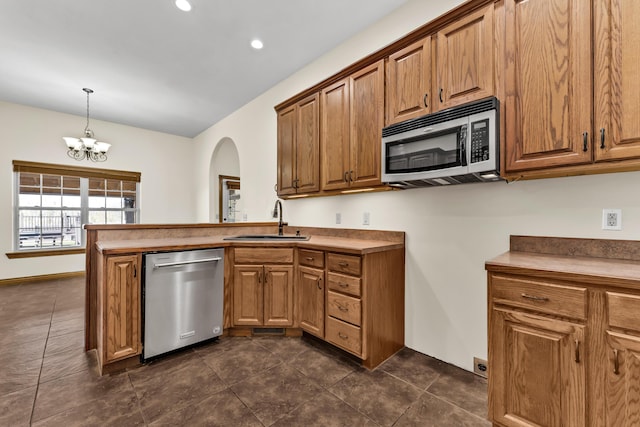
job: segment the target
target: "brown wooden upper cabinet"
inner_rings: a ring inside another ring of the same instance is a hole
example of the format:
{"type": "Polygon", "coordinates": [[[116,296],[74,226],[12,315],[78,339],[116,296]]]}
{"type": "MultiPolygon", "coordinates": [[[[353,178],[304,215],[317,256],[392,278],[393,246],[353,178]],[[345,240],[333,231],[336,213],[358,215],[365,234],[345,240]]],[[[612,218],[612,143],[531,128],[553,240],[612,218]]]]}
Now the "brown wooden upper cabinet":
{"type": "Polygon", "coordinates": [[[440,30],[436,35],[437,51],[436,56],[437,86],[434,90],[434,96],[438,110],[444,109],[490,96],[494,94],[494,27],[493,20],[495,6],[491,3],[483,8],[469,14],[457,20],[440,30]]]}
{"type": "Polygon", "coordinates": [[[322,190],[336,190],[380,185],[380,155],[381,131],[384,124],[384,61],[381,60],[356,72],[349,76],[323,89],[321,93],[321,116],[322,190]]]}
{"type": "Polygon", "coordinates": [[[490,4],[481,9],[472,12],[444,27],[432,37],[427,37],[390,55],[387,64],[387,125],[399,122],[493,95],[495,91],[494,76],[494,5],[490,4]],[[433,48],[435,55],[431,54],[433,48]]]}
{"type": "Polygon", "coordinates": [[[390,55],[387,64],[387,125],[418,117],[427,114],[432,111],[433,98],[431,90],[432,83],[431,56],[431,37],[427,37],[390,55]]]}
{"type": "Polygon", "coordinates": [[[594,64],[595,68],[594,149],[595,160],[611,160],[640,157],[640,32],[637,21],[640,16],[640,3],[636,0],[597,0],[595,4],[594,16],[595,34],[595,53],[594,64]]]}
{"type": "Polygon", "coordinates": [[[288,195],[300,193],[311,193],[319,191],[320,187],[319,110],[319,94],[316,93],[295,104],[288,107],[278,112],[278,143],[277,148],[278,154],[278,172],[277,183],[278,195],[288,195]]]}
{"type": "Polygon", "coordinates": [[[513,171],[589,162],[591,158],[590,141],[592,96],[591,91],[592,75],[591,71],[590,2],[582,0],[559,0],[550,2],[546,0],[505,0],[506,29],[506,53],[505,99],[506,128],[506,171],[513,171]]]}
{"type": "MultiPolygon", "coordinates": [[[[640,82],[637,77],[640,72],[640,33],[632,18],[640,13],[640,4],[632,0],[598,0],[591,2],[580,0],[560,0],[552,2],[544,0],[505,0],[506,27],[505,130],[506,172],[512,172],[590,164],[594,162],[640,157],[640,82]],[[596,43],[592,47],[592,34],[596,43]]],[[[577,171],[608,166],[602,165],[581,166],[577,171]]]]}

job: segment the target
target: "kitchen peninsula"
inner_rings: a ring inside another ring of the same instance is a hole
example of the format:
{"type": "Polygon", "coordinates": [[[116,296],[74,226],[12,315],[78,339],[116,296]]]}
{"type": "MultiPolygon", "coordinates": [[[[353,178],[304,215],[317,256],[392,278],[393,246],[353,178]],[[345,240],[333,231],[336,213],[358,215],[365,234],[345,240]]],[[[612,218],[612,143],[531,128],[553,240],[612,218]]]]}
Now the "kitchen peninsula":
{"type": "Polygon", "coordinates": [[[289,335],[311,334],[360,359],[365,367],[373,369],[404,346],[404,232],[284,226],[284,234],[309,236],[309,240],[261,241],[231,241],[224,238],[245,234],[278,234],[278,223],[236,223],[232,224],[168,224],[87,225],[85,339],[85,350],[97,349],[99,365],[102,373],[110,372],[139,364],[142,351],[142,262],[144,253],[214,248],[224,248],[224,335],[249,335],[267,328],[289,335]],[[265,275],[277,270],[276,279],[261,281],[259,274],[254,281],[250,273],[262,267],[265,275]]]}

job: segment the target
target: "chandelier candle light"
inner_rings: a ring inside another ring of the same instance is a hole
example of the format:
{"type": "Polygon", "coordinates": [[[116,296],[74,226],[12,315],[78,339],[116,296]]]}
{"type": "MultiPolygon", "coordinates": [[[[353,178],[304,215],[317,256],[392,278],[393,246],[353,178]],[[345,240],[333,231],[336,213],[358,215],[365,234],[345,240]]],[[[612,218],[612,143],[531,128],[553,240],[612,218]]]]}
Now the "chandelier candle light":
{"type": "Polygon", "coordinates": [[[102,142],[98,142],[94,137],[93,131],[89,129],[89,95],[94,92],[92,89],[86,88],[81,89],[87,94],[87,106],[86,125],[84,131],[84,137],[79,138],[71,137],[63,137],[68,149],[67,154],[76,160],[80,161],[84,159],[90,160],[96,162],[102,162],[108,159],[106,154],[112,144],[102,142]]]}

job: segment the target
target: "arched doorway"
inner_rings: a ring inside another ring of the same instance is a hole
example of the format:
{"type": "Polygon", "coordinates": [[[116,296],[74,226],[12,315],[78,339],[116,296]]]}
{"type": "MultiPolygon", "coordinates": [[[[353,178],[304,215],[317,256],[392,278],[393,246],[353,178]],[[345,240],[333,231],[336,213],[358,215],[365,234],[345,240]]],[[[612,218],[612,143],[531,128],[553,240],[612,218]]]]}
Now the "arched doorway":
{"type": "Polygon", "coordinates": [[[236,145],[231,138],[225,137],[220,140],[213,152],[210,165],[209,192],[210,197],[209,218],[209,222],[236,222],[242,220],[242,200],[240,197],[240,172],[239,157],[236,145]],[[225,215],[225,212],[229,212],[232,210],[231,215],[225,215]]]}

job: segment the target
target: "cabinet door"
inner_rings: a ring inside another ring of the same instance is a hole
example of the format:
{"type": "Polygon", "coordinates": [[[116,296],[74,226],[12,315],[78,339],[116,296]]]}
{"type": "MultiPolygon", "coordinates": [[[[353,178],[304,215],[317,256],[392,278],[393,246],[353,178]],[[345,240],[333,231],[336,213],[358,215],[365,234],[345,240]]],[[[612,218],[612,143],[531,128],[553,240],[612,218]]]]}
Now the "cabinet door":
{"type": "Polygon", "coordinates": [[[494,94],[494,37],[493,14],[494,6],[491,4],[454,22],[437,33],[437,80],[438,86],[434,93],[439,110],[490,96],[494,94]]]}
{"type": "Polygon", "coordinates": [[[403,49],[389,56],[387,67],[387,125],[418,117],[431,112],[430,106],[434,101],[430,92],[431,88],[431,38],[427,38],[403,49]]]}
{"type": "Polygon", "coordinates": [[[382,128],[384,124],[384,61],[382,60],[353,74],[350,78],[350,156],[349,183],[351,187],[359,187],[381,185],[381,148],[382,128]]]}
{"type": "Polygon", "coordinates": [[[504,426],[585,426],[585,365],[582,352],[586,327],[568,322],[519,312],[494,308],[492,314],[492,325],[489,360],[492,371],[490,389],[496,392],[490,398],[492,420],[504,426]]]}
{"type": "Polygon", "coordinates": [[[322,190],[340,189],[348,187],[349,171],[349,139],[350,135],[349,112],[349,80],[345,79],[322,90],[321,97],[321,136],[322,158],[322,190]]]}
{"type": "Polygon", "coordinates": [[[299,311],[300,327],[304,330],[320,338],[324,338],[324,317],[325,295],[324,271],[322,270],[305,267],[299,267],[298,272],[298,280],[297,285],[299,293],[299,311]]]}
{"type": "Polygon", "coordinates": [[[320,191],[320,161],[319,157],[320,153],[319,140],[319,95],[315,94],[298,103],[296,115],[296,145],[295,143],[296,174],[294,184],[297,193],[308,193],[320,191]]]}
{"type": "Polygon", "coordinates": [[[582,0],[505,0],[506,27],[505,116],[505,151],[507,172],[591,162],[591,118],[592,104],[591,87],[592,83],[591,60],[591,2],[582,0]]]}
{"type": "Polygon", "coordinates": [[[594,60],[595,74],[595,117],[594,124],[595,140],[594,149],[596,161],[640,157],[640,74],[640,32],[637,22],[640,11],[640,3],[636,0],[602,0],[594,2],[595,12],[595,56],[594,60]]]}
{"type": "Polygon", "coordinates": [[[105,353],[104,361],[109,362],[139,354],[141,349],[140,336],[141,321],[140,316],[140,296],[139,259],[138,255],[128,255],[124,256],[110,256],[106,258],[106,279],[105,296],[106,308],[104,321],[106,334],[104,343],[105,353]]]}
{"type": "Polygon", "coordinates": [[[277,187],[278,195],[296,194],[295,182],[296,156],[295,142],[296,140],[296,106],[294,105],[278,112],[277,121],[277,187]]]}
{"type": "Polygon", "coordinates": [[[265,266],[264,295],[264,325],[284,327],[293,325],[293,266],[265,266]]]}
{"type": "Polygon", "coordinates": [[[640,425],[640,338],[629,335],[607,331],[608,347],[608,360],[603,368],[607,375],[606,388],[603,392],[606,402],[606,426],[627,427],[640,425]]]}
{"type": "Polygon", "coordinates": [[[262,266],[234,266],[233,303],[233,313],[234,325],[259,326],[263,324],[263,283],[265,279],[262,266]]]}

